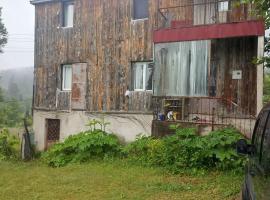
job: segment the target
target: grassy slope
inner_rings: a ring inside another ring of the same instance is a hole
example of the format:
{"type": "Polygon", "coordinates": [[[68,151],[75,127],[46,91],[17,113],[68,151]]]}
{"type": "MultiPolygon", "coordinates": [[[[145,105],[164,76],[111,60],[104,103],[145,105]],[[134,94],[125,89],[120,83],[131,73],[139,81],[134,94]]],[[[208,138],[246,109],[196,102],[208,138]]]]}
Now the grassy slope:
{"type": "Polygon", "coordinates": [[[239,195],[240,188],[242,179],[242,175],[234,175],[230,173],[214,173],[203,175],[192,176],[184,175],[173,175],[167,174],[157,169],[153,169],[133,166],[124,162],[116,161],[109,163],[95,162],[87,164],[77,165],[70,165],[63,168],[53,169],[36,162],[28,163],[18,163],[0,162],[0,199],[9,200],[33,200],[37,199],[42,200],[82,200],[86,199],[97,200],[116,200],[121,199],[144,200],[155,200],[181,199],[185,200],[198,199],[204,200],[227,199],[236,199],[239,195]]]}

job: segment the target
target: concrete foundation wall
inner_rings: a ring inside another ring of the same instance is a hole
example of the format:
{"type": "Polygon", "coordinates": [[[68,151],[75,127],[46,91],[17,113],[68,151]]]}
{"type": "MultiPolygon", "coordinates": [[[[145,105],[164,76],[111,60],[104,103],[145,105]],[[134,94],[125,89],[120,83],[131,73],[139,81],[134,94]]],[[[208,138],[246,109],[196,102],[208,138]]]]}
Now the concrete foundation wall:
{"type": "Polygon", "coordinates": [[[70,135],[78,133],[86,130],[90,128],[86,126],[89,120],[101,118],[103,116],[105,117],[105,121],[110,122],[110,125],[107,126],[106,131],[110,133],[115,133],[122,140],[126,142],[134,141],[139,133],[140,134],[151,135],[151,124],[153,119],[152,115],[142,114],[90,114],[83,111],[60,112],[56,112],[40,111],[34,110],[33,116],[33,120],[34,124],[33,126],[35,135],[35,140],[38,150],[44,150],[46,145],[46,119],[60,119],[60,142],[70,135]]]}

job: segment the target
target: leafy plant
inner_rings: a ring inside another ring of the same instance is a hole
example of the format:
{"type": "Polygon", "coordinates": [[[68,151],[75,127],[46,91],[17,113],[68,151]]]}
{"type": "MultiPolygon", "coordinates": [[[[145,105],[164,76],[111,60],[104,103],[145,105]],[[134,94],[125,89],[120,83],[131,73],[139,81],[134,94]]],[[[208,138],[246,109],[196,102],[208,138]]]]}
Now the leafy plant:
{"type": "Polygon", "coordinates": [[[181,128],[177,126],[173,126],[177,134],[160,139],[156,139],[149,137],[143,137],[139,138],[134,142],[128,145],[124,149],[125,153],[129,159],[144,165],[159,166],[166,168],[174,172],[178,172],[184,169],[194,168],[195,169],[205,169],[214,168],[224,170],[237,169],[243,167],[245,162],[245,158],[241,157],[236,154],[234,146],[237,140],[241,138],[241,135],[236,130],[229,128],[212,132],[206,136],[200,136],[196,134],[196,129],[192,128],[181,128]]]}
{"type": "Polygon", "coordinates": [[[90,131],[92,131],[96,130],[98,124],[100,126],[100,130],[101,130],[105,132],[106,130],[106,128],[109,124],[110,126],[110,123],[106,121],[105,122],[105,118],[103,115],[100,120],[94,119],[89,121],[88,124],[85,125],[90,127],[90,131]]]}
{"type": "Polygon", "coordinates": [[[19,145],[19,141],[15,136],[11,136],[8,130],[9,129],[2,129],[0,132],[0,161],[3,160],[7,160],[16,158],[18,155],[17,156],[16,144],[17,146],[19,145]]]}
{"type": "Polygon", "coordinates": [[[117,156],[120,152],[120,144],[118,139],[115,135],[111,134],[107,134],[107,133],[100,130],[95,130],[93,131],[89,131],[83,132],[73,136],[68,137],[63,143],[56,144],[48,151],[44,153],[42,157],[48,165],[55,167],[60,167],[72,162],[84,162],[88,161],[92,159],[102,159],[108,156],[113,157],[117,156]]]}

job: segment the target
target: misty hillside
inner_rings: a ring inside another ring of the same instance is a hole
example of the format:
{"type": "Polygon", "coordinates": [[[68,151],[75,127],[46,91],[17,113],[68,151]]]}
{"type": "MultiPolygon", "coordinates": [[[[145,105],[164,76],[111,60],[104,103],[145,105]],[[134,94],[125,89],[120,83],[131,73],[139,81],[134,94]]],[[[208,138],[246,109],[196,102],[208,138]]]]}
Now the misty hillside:
{"type": "Polygon", "coordinates": [[[3,88],[7,96],[10,97],[18,99],[28,99],[32,97],[33,83],[33,74],[34,68],[32,67],[27,67],[25,68],[14,69],[4,70],[0,71],[0,87],[3,88]]]}

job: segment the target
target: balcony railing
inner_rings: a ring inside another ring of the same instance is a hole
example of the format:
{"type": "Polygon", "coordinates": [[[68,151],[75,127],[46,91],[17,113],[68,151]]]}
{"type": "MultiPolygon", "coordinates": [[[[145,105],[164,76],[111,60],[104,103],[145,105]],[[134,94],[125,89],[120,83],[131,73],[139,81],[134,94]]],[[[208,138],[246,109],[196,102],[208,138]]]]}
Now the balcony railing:
{"type": "Polygon", "coordinates": [[[238,105],[231,101],[222,98],[214,97],[183,97],[153,96],[153,115],[154,120],[174,122],[185,123],[189,123],[209,125],[213,127],[216,126],[233,126],[240,131],[249,137],[250,137],[252,131],[254,126],[256,117],[250,114],[248,110],[244,110],[238,105]]]}
{"type": "Polygon", "coordinates": [[[248,21],[257,19],[253,13],[255,7],[251,4],[240,4],[233,0],[227,0],[229,1],[221,0],[194,0],[193,3],[184,3],[169,7],[159,7],[158,25],[159,29],[162,28],[174,28],[187,27],[191,26],[212,24],[225,23],[230,23],[248,21]]]}

